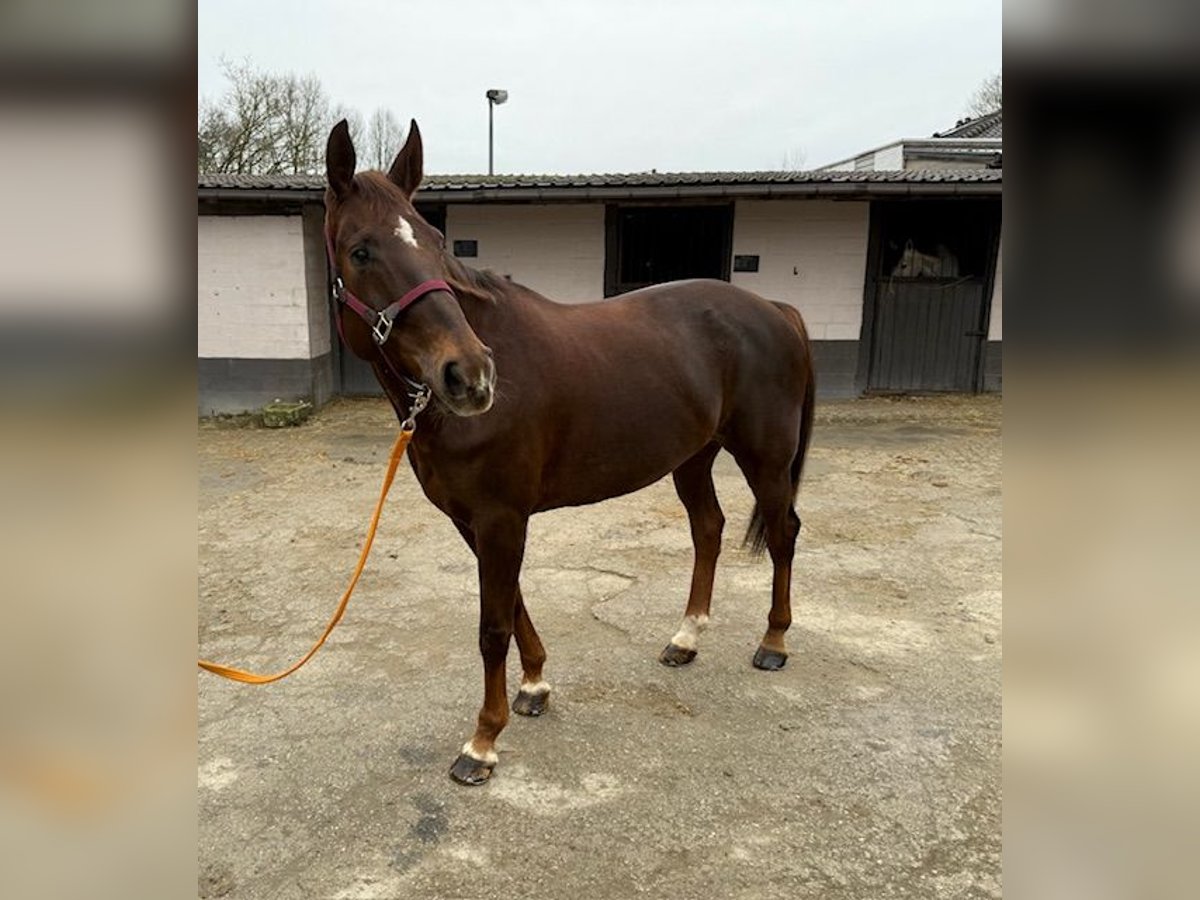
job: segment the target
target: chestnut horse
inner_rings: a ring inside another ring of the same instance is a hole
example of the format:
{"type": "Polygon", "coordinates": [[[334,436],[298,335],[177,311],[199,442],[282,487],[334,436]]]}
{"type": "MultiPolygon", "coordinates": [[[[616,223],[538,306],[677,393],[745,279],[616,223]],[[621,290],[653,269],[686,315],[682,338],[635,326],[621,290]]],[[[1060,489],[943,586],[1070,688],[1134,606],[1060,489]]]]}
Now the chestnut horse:
{"type": "Polygon", "coordinates": [[[446,252],[444,236],[421,218],[411,202],[423,176],[421,137],[415,121],[389,172],[356,172],[356,154],[344,120],[332,129],[327,146],[326,232],[338,298],[338,323],[347,346],[369,363],[402,418],[408,414],[407,390],[426,385],[433,399],[409,447],[410,462],[428,499],[452,520],[477,558],[480,587],[479,645],[484,667],[484,699],[475,730],[451,768],[451,777],[463,784],[483,784],[498,761],[493,745],[508,719],[505,663],[511,638],[515,636],[524,675],[512,711],[534,717],[546,710],[550,689],[542,674],[546,656],[518,585],[529,517],[538,511],[597,502],[646,487],[670,473],[689,518],[696,558],[683,623],[659,657],[669,667],[691,663],[707,619],[724,521],[710,472],[721,447],[732,453],[757,501],[745,540],[757,551],[768,550],[774,566],[769,624],[752,663],[762,670],[785,665],[792,563],[800,522],[793,505],[813,424],[814,380],[809,342],[799,312],[717,280],[693,280],[662,284],[596,303],[559,304],[502,277],[470,269],[446,252]]]}

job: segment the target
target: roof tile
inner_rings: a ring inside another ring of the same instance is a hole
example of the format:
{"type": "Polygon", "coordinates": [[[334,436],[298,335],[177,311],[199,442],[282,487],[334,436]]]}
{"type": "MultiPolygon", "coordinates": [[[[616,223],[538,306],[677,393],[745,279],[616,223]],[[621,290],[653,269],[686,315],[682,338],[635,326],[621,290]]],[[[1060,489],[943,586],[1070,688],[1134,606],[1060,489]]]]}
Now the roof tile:
{"type": "Polygon", "coordinates": [[[982,116],[960,120],[954,127],[945,131],[934,133],[931,137],[938,138],[981,138],[1002,139],[1002,110],[997,110],[982,116]]]}
{"type": "MultiPolygon", "coordinates": [[[[1000,182],[1002,174],[997,170],[924,169],[907,171],[881,170],[849,171],[752,171],[748,172],[612,173],[565,175],[516,174],[512,175],[482,175],[466,174],[432,175],[425,178],[421,188],[427,191],[445,192],[541,188],[574,188],[635,186],[642,187],[667,187],[681,185],[705,186],[790,184],[976,182],[1000,182]]],[[[325,190],[324,175],[265,175],[199,174],[197,187],[204,189],[289,190],[308,192],[325,190]]]]}

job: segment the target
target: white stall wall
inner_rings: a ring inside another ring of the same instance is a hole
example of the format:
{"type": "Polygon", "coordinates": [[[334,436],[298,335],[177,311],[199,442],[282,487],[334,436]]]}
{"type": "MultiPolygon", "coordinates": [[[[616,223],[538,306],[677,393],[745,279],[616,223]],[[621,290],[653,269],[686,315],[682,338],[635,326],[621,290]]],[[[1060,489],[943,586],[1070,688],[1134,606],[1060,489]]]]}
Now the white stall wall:
{"type": "Polygon", "coordinates": [[[1002,340],[1002,282],[1003,260],[1002,239],[1001,239],[996,266],[990,312],[990,317],[988,333],[988,340],[995,341],[1002,340]]]}
{"type": "Polygon", "coordinates": [[[798,200],[738,201],[735,211],[733,255],[760,255],[760,270],[756,273],[733,272],[732,282],[769,299],[787,302],[797,307],[804,317],[811,338],[815,340],[858,340],[860,336],[869,223],[869,203],[854,201],[798,200]]]}
{"type": "Polygon", "coordinates": [[[464,263],[478,269],[490,268],[554,300],[564,302],[595,301],[603,298],[605,239],[605,210],[603,204],[524,205],[449,205],[447,209],[447,241],[474,240],[478,242],[478,257],[462,259],[464,263]]]}
{"type": "Polygon", "coordinates": [[[198,354],[201,358],[281,359],[310,359],[309,310],[305,272],[306,263],[302,219],[300,215],[238,216],[199,216],[198,221],[198,308],[197,312],[198,354]]]}

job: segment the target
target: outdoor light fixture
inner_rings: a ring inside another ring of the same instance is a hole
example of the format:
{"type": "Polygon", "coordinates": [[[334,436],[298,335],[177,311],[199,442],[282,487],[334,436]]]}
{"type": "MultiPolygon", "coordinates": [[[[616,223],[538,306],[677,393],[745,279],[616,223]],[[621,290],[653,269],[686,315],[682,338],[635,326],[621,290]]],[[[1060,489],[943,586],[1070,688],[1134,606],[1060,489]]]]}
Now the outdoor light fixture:
{"type": "Polygon", "coordinates": [[[494,174],[493,135],[494,131],[493,124],[493,111],[495,106],[500,105],[506,102],[508,98],[508,94],[507,90],[497,89],[491,89],[486,92],[486,96],[488,101],[489,119],[488,156],[489,160],[488,169],[488,175],[494,174]]]}

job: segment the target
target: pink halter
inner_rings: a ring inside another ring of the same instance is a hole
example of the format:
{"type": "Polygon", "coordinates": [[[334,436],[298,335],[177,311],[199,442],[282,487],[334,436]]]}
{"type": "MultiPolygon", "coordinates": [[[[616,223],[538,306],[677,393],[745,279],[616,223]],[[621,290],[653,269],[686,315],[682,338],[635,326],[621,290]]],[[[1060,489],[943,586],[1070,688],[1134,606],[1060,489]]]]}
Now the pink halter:
{"type": "MultiPolygon", "coordinates": [[[[338,272],[331,235],[327,227],[325,237],[329,264],[334,276],[333,299],[353,311],[370,327],[376,344],[382,347],[389,337],[396,317],[405,309],[429,293],[443,290],[453,296],[453,291],[449,284],[439,279],[426,280],[415,286],[381,311],[373,309],[348,290],[338,272]]],[[[336,320],[344,344],[345,340],[341,327],[340,313],[336,320]]]]}

